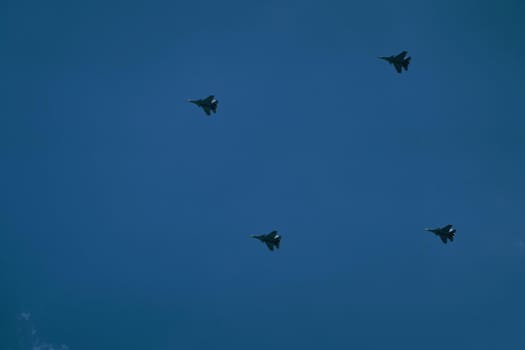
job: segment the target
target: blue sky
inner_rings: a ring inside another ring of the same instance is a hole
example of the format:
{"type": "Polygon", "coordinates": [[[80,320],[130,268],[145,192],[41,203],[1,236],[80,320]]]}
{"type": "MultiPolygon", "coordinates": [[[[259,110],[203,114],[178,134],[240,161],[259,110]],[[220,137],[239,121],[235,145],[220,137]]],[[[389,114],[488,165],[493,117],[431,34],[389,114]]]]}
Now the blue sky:
{"type": "Polygon", "coordinates": [[[41,339],[54,344],[67,344],[72,350],[157,349],[442,349],[521,349],[525,347],[525,239],[522,224],[525,209],[524,102],[525,6],[522,1],[261,1],[148,1],[37,2],[5,0],[0,6],[1,115],[0,148],[2,185],[0,251],[0,348],[17,350],[17,329],[21,313],[29,313],[41,339]],[[409,70],[400,75],[376,56],[394,55],[403,49],[413,57],[409,70]],[[283,234],[281,249],[273,253],[247,235],[275,230],[283,234]],[[457,228],[457,240],[446,246],[422,228],[452,223],[457,228]],[[212,119],[184,99],[205,97],[213,93],[220,100],[218,113],[212,119]]]}

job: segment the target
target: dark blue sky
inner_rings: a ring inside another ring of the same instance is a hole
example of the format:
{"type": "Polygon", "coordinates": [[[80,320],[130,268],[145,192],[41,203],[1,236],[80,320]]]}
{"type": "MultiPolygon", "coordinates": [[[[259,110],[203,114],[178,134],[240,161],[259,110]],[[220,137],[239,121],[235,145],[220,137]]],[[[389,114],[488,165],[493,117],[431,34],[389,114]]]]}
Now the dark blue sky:
{"type": "Polygon", "coordinates": [[[525,155],[525,67],[525,3],[521,1],[208,1],[7,1],[0,3],[0,63],[2,67],[0,116],[1,198],[0,225],[0,348],[15,350],[17,316],[29,311],[40,337],[51,343],[68,345],[72,350],[161,349],[404,349],[525,349],[525,155]],[[395,54],[406,49],[413,58],[408,72],[401,75],[376,56],[395,54]],[[281,250],[273,253],[247,235],[277,229],[283,236],[281,250]],[[218,113],[211,119],[184,99],[205,97],[214,93],[220,102],[218,113]],[[446,247],[423,227],[455,224],[458,238],[446,247]]]}

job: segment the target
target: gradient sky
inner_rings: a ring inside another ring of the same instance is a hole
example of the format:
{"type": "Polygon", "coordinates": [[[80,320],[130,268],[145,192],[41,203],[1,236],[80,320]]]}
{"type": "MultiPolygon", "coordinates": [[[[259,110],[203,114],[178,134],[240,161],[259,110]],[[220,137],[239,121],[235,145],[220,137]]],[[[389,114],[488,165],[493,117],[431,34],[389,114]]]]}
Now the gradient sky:
{"type": "Polygon", "coordinates": [[[450,349],[525,349],[525,106],[525,4],[522,0],[370,1],[88,1],[84,2],[7,0],[0,3],[0,62],[2,69],[0,115],[1,198],[0,231],[0,349],[17,350],[17,317],[27,312],[45,342],[68,345],[71,350],[332,349],[450,349]],[[396,54],[406,49],[413,58],[408,72],[398,75],[391,66],[375,57],[396,54]],[[212,119],[184,99],[205,97],[213,93],[220,100],[218,113],[212,119]],[[247,235],[275,230],[283,235],[280,251],[271,252],[247,235]],[[456,241],[446,245],[422,228],[452,223],[457,229],[456,241]]]}

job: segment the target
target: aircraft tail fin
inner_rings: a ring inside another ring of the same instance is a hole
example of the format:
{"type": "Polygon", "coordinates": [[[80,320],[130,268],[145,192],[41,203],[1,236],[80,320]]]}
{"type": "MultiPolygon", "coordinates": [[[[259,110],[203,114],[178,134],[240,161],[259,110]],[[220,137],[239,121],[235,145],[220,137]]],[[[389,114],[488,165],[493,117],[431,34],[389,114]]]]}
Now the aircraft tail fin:
{"type": "Polygon", "coordinates": [[[411,58],[412,57],[410,57],[406,58],[403,62],[403,67],[405,70],[406,71],[408,70],[408,66],[410,62],[411,58]]]}

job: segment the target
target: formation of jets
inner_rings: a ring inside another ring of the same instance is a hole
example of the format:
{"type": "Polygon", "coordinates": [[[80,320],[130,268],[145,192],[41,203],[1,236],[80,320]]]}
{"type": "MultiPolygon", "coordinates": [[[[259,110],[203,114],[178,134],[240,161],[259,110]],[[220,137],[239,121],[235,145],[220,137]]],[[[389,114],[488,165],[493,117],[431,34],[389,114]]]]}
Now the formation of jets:
{"type": "MultiPolygon", "coordinates": [[[[214,115],[217,111],[218,101],[213,94],[203,99],[188,99],[187,101],[196,105],[203,109],[206,115],[210,116],[213,111],[214,115]]],[[[409,63],[410,63],[411,57],[405,58],[407,54],[407,51],[402,51],[400,54],[396,55],[380,57],[377,58],[385,60],[391,64],[393,64],[395,68],[398,73],[402,73],[403,67],[407,72],[409,63]]]]}
{"type": "MultiPolygon", "coordinates": [[[[403,51],[397,55],[378,57],[392,64],[398,73],[402,73],[403,68],[407,72],[411,57],[406,57],[408,51],[403,51]]],[[[203,99],[188,99],[187,101],[196,105],[203,109],[209,117],[213,111],[214,115],[217,111],[218,101],[213,94],[203,99]]],[[[257,235],[251,235],[250,237],[257,239],[265,244],[269,250],[274,251],[274,248],[279,249],[281,237],[275,230],[267,234],[257,235]]],[[[431,232],[440,237],[443,243],[454,240],[456,230],[452,229],[452,225],[447,225],[440,228],[426,228],[423,230],[431,232]]]]}
{"type": "MultiPolygon", "coordinates": [[[[250,235],[251,238],[254,238],[266,244],[266,245],[270,251],[274,251],[274,247],[275,248],[279,249],[280,245],[281,237],[275,230],[267,234],[257,235],[250,235]]],[[[450,224],[443,227],[437,228],[426,228],[423,230],[431,232],[440,237],[440,238],[445,245],[448,241],[454,241],[456,229],[451,228],[453,227],[450,224]]]]}

